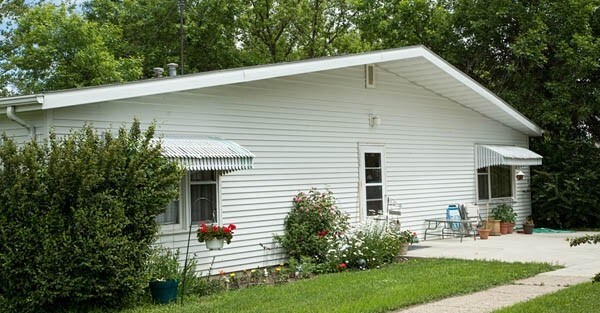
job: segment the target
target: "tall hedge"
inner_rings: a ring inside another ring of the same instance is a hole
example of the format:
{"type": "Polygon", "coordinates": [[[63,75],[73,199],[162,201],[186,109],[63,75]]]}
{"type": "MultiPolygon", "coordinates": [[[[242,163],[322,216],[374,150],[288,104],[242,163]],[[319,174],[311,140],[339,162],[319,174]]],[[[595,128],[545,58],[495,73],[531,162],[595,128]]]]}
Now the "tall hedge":
{"type": "Polygon", "coordinates": [[[128,302],[145,285],[143,265],[149,253],[149,247],[155,239],[158,227],[155,218],[178,192],[177,187],[182,174],[177,164],[171,163],[160,154],[160,144],[153,143],[155,128],[152,124],[145,132],[141,132],[139,121],[135,120],[130,129],[121,128],[115,136],[108,132],[101,136],[89,125],[62,138],[52,133],[42,145],[33,141],[18,147],[13,140],[3,134],[0,150],[0,306],[10,312],[45,312],[118,307],[128,302]]]}
{"type": "Polygon", "coordinates": [[[567,229],[572,228],[600,228],[600,190],[599,186],[600,180],[600,150],[593,140],[557,139],[551,140],[538,140],[534,141],[533,149],[544,157],[542,166],[532,167],[533,172],[531,185],[532,191],[532,208],[533,216],[536,227],[543,227],[567,229]]]}

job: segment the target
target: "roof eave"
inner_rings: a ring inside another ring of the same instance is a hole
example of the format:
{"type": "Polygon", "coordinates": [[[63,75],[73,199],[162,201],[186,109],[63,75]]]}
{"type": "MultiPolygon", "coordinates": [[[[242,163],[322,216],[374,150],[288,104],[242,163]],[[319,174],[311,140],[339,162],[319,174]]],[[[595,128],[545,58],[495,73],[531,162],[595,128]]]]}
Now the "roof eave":
{"type": "MultiPolygon", "coordinates": [[[[38,94],[33,95],[17,96],[14,97],[0,98],[0,108],[10,107],[8,106],[18,107],[17,112],[33,111],[42,109],[44,101],[44,95],[38,94]]],[[[0,113],[4,112],[4,110],[0,110],[0,113]]]]}

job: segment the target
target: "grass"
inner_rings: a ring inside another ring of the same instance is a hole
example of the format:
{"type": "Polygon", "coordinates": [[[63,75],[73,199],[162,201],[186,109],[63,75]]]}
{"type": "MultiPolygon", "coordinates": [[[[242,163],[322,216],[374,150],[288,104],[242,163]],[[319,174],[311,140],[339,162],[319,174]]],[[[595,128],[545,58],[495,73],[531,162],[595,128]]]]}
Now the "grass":
{"type": "Polygon", "coordinates": [[[495,311],[495,313],[534,313],[538,312],[542,313],[580,313],[597,312],[600,307],[600,283],[588,283],[580,284],[558,291],[558,292],[542,296],[529,301],[517,304],[507,308],[495,311]]]}
{"type": "Polygon", "coordinates": [[[497,261],[478,261],[439,259],[413,259],[406,262],[392,265],[376,270],[347,272],[334,274],[322,275],[309,280],[304,280],[277,286],[260,286],[225,292],[205,297],[187,296],[185,306],[174,304],[163,306],[148,304],[123,311],[123,313],[180,312],[351,312],[383,312],[460,294],[470,293],[558,268],[549,264],[531,263],[505,263],[497,261]]]}

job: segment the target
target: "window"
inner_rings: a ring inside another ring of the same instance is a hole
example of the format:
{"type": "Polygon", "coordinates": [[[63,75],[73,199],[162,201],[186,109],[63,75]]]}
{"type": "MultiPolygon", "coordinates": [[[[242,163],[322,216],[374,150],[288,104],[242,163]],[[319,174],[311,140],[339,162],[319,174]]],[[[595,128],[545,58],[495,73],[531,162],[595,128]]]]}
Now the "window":
{"type": "Polygon", "coordinates": [[[217,213],[216,209],[217,199],[217,186],[216,173],[213,171],[204,171],[200,172],[192,172],[190,175],[190,192],[191,214],[191,223],[205,222],[209,222],[213,223],[217,221],[217,213]]]}
{"type": "Polygon", "coordinates": [[[483,168],[477,170],[478,200],[489,200],[501,198],[510,198],[514,196],[513,188],[514,184],[513,179],[513,169],[509,166],[494,166],[483,168]]]}
{"type": "Polygon", "coordinates": [[[217,210],[218,204],[218,175],[216,171],[195,171],[186,173],[182,181],[180,188],[180,197],[171,201],[164,212],[155,218],[160,225],[171,225],[184,224],[180,227],[187,229],[185,225],[195,224],[201,222],[210,223],[214,223],[218,221],[218,214],[217,210]]]}
{"type": "Polygon", "coordinates": [[[384,214],[384,196],[385,192],[384,177],[384,160],[383,147],[379,146],[361,146],[360,153],[361,164],[360,164],[363,199],[363,213],[366,213],[366,217],[380,215],[384,214]]]}

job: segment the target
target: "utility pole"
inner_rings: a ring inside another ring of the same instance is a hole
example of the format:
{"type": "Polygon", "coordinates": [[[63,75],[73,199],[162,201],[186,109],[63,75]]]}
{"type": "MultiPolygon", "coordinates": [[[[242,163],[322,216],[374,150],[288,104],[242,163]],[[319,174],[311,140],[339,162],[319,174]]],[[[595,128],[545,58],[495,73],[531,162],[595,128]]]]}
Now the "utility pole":
{"type": "Polygon", "coordinates": [[[180,70],[180,74],[183,75],[184,73],[184,36],[184,12],[185,0],[179,0],[178,5],[179,3],[180,27],[180,61],[181,65],[180,70]]]}

